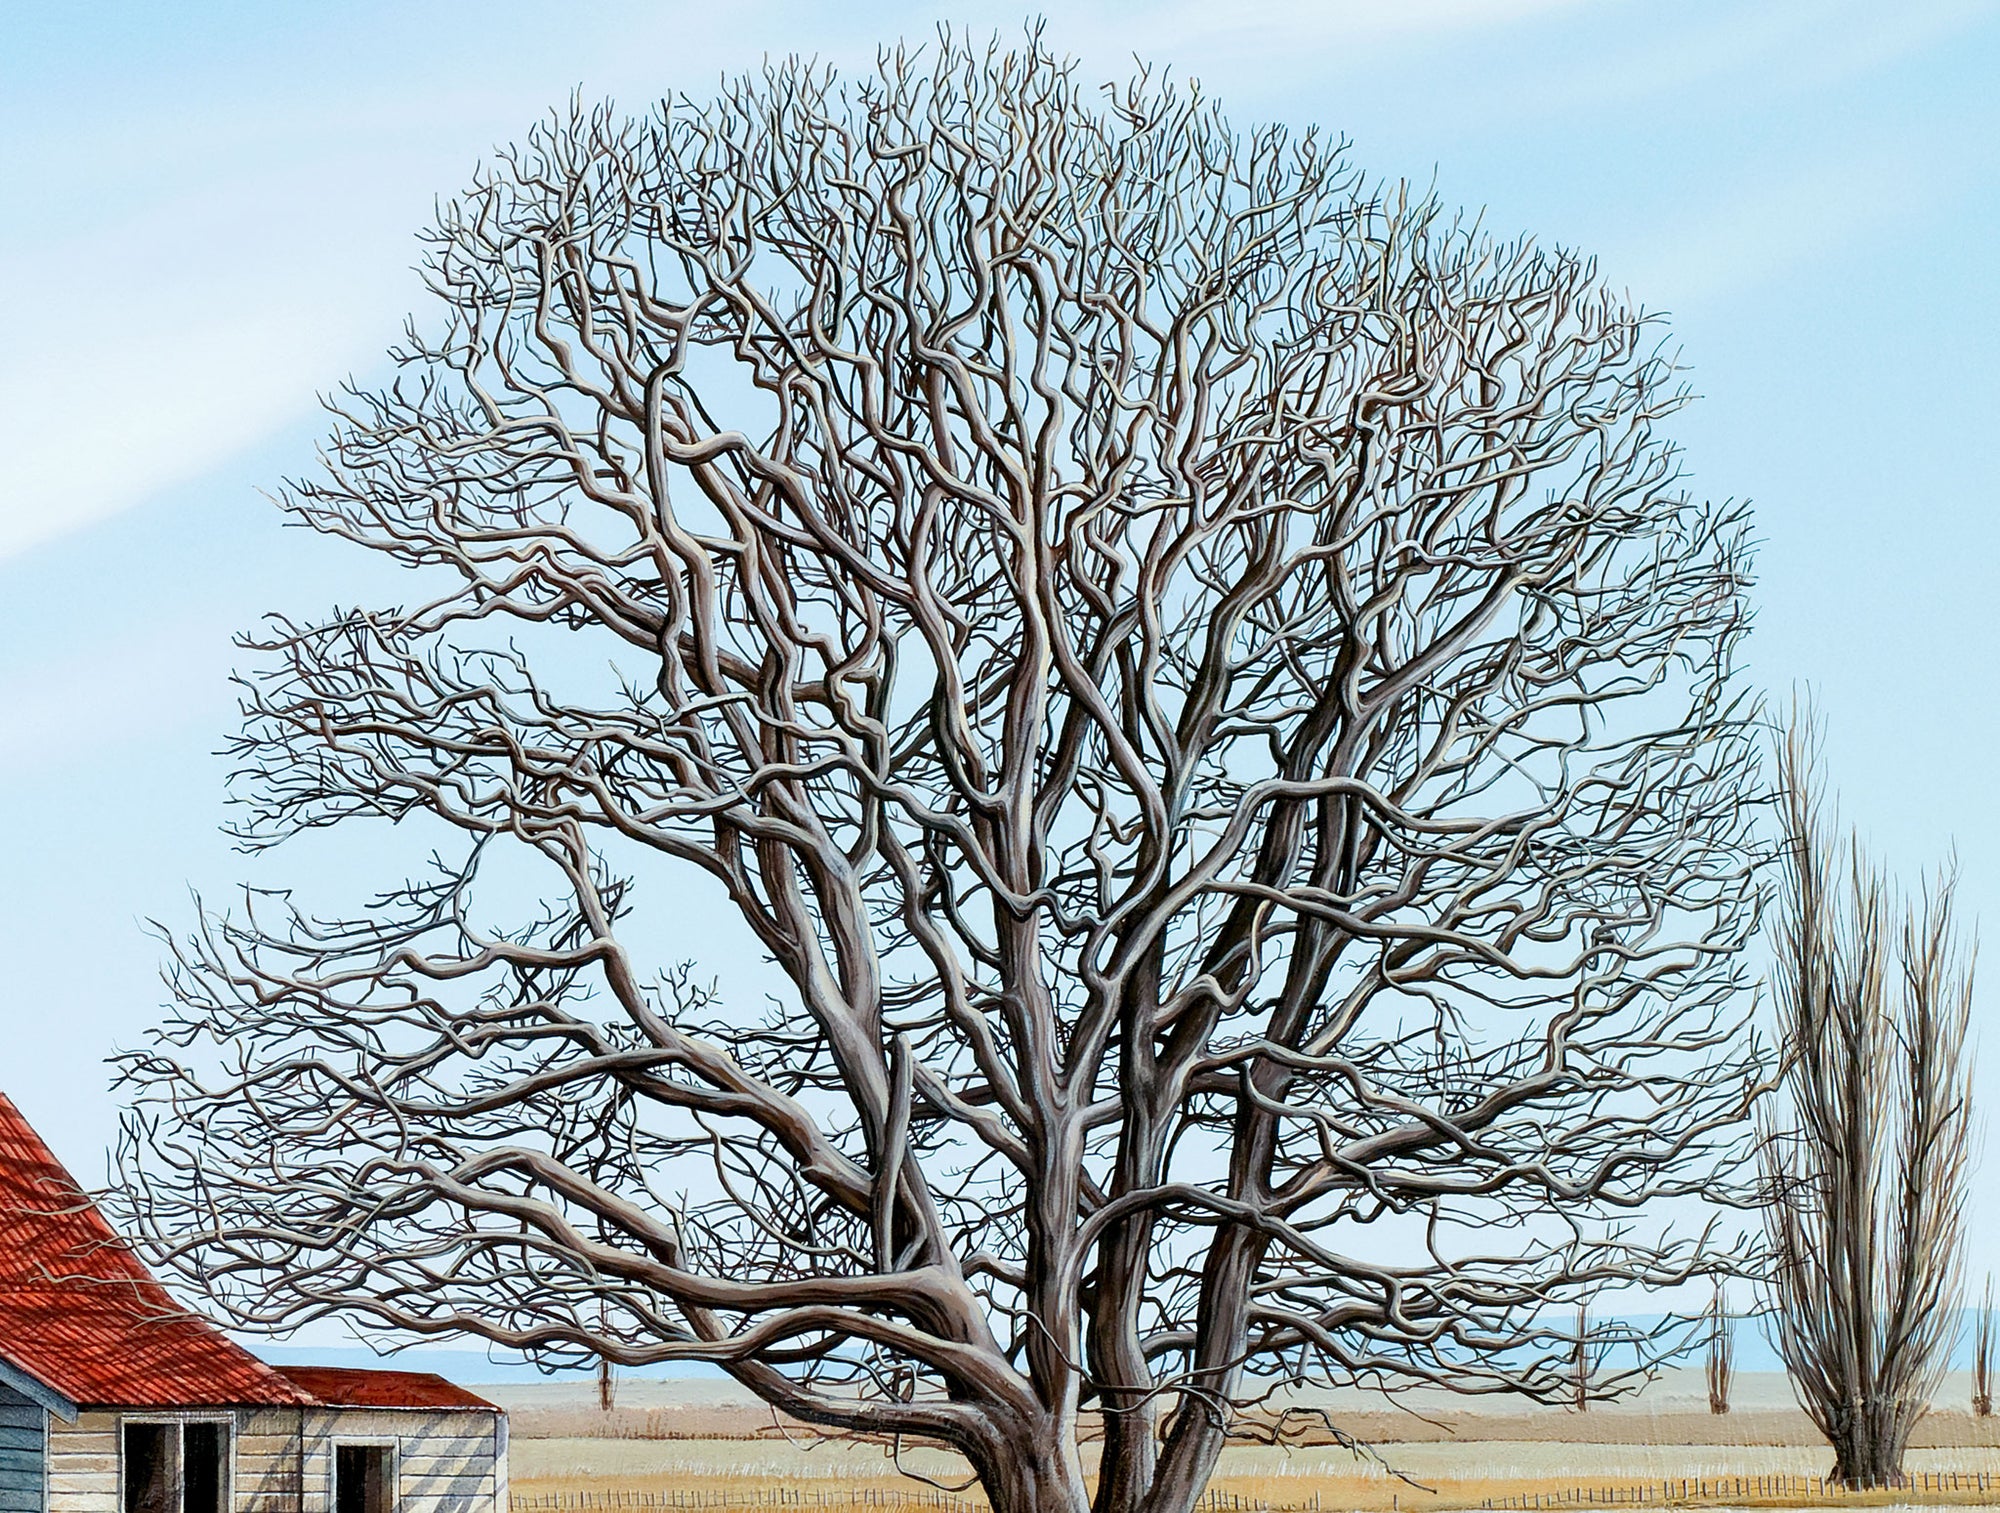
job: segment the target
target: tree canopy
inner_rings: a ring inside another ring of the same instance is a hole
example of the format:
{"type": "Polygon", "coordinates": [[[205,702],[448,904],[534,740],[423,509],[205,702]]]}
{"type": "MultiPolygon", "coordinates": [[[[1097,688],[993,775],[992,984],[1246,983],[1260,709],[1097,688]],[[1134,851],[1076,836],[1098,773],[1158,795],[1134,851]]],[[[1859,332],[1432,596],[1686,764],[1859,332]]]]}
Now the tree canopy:
{"type": "Polygon", "coordinates": [[[576,107],[496,158],[424,237],[429,312],[411,325],[392,382],[339,395],[323,471],[284,492],[290,518],[411,571],[412,600],[274,620],[256,636],[236,754],[244,842],[275,847],[321,827],[380,828],[381,895],[326,915],[283,891],[203,921],[177,948],[177,1009],[154,1048],[129,1058],[139,1217],[161,1251],[245,1324],[278,1330],[334,1313],[394,1331],[463,1332],[556,1358],[713,1362],[787,1412],[833,1428],[940,1440],[962,1451],[999,1509],[1086,1507],[1078,1418],[1102,1414],[1101,1513],[1186,1513],[1232,1426],[1292,1381],[1428,1382],[1567,1398],[1579,1299],[1693,1275],[1714,1258],[1646,1223],[1660,1200],[1699,1199],[1736,1159],[1757,1067],[1743,1037],[1738,955],[1755,908],[1744,811],[1756,761],[1733,663],[1746,620],[1746,513],[1691,497],[1662,424],[1685,396],[1661,331],[1570,252],[1492,238],[1402,185],[1370,181],[1320,134],[1235,129],[1200,90],[1142,75],[1100,94],[1039,44],[982,49],[947,39],[851,81],[794,61],[639,119],[576,107]],[[724,894],[789,986],[769,1009],[718,1000],[662,889],[724,894]]]}

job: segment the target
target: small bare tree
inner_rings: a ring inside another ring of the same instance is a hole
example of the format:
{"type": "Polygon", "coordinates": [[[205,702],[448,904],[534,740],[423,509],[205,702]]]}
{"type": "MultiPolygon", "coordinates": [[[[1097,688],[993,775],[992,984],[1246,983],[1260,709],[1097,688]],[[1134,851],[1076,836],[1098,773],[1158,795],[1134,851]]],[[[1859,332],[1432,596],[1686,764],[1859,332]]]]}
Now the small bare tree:
{"type": "MultiPolygon", "coordinates": [[[[614,1409],[616,1392],[615,1367],[609,1356],[600,1354],[597,1363],[597,1393],[600,1411],[608,1414],[614,1409]]],[[[608,1333],[608,1307],[600,1306],[599,1321],[600,1330],[608,1333]]]]}
{"type": "Polygon", "coordinates": [[[1854,839],[1837,840],[1822,797],[1811,718],[1800,715],[1787,732],[1780,755],[1780,790],[1787,842],[1774,989],[1787,1060],[1781,1101],[1766,1130],[1767,1224],[1773,1259],[1768,1313],[1772,1334],[1802,1404],[1834,1448],[1836,1478],[1865,1487],[1899,1482],[1909,1436],[1939,1387],[1957,1331],[1971,1119],[1968,1032],[1972,987],[1972,954],[1957,943],[1953,878],[1941,877],[1914,906],[1901,909],[1854,839]]]}
{"type": "Polygon", "coordinates": [[[1761,1067],[1744,1033],[1740,954],[1755,911],[1744,802],[1757,759],[1731,660],[1745,623],[1745,515],[1689,498],[1661,426],[1683,394],[1654,330],[1570,254],[1490,241],[1399,187],[1365,183],[1317,136],[1235,132],[1199,92],[1135,79],[1103,105],[1048,54],[943,47],[890,54],[855,87],[794,63],[640,122],[579,110],[537,130],[442,213],[426,262],[442,320],[409,336],[394,385],[341,400],[326,474],[287,493],[292,519],[411,571],[410,603],[272,623],[235,750],[249,846],[391,820],[438,862],[334,919],[268,894],[183,942],[159,1047],[130,1057],[134,1223],[240,1325],[279,1331],[330,1313],[397,1332],[469,1333],[554,1360],[711,1361],[785,1412],[835,1431],[929,1439],[960,1450],[1001,1513],[1088,1507],[1078,1415],[1103,1416],[1099,1513],[1187,1513],[1247,1409],[1293,1381],[1421,1383],[1567,1399],[1570,1309],[1603,1288],[1676,1283],[1722,1262],[1682,1221],[1738,1159],[1761,1067]],[[670,907],[675,883],[726,899],[787,982],[767,1017],[724,1004],[682,964],[707,946],[670,907]]]}
{"type": "Polygon", "coordinates": [[[1990,1272],[1986,1278],[1981,1303],[1975,1318],[1972,1394],[1972,1410],[1976,1417],[1991,1417],[1993,1407],[1992,1388],[1992,1359],[1995,1331],[1992,1278],[1990,1272]]]}
{"type": "Polygon", "coordinates": [[[1576,1314],[1575,1338],[1572,1365],[1572,1405],[1577,1412],[1587,1411],[1590,1399],[1591,1365],[1588,1352],[1590,1334],[1587,1305],[1579,1302],[1576,1314]]]}
{"type": "Polygon", "coordinates": [[[1734,1355],[1734,1322],[1727,1308],[1726,1292],[1718,1281],[1710,1306],[1706,1361],[1706,1380],[1709,1409],[1714,1416],[1730,1413],[1734,1355]]]}

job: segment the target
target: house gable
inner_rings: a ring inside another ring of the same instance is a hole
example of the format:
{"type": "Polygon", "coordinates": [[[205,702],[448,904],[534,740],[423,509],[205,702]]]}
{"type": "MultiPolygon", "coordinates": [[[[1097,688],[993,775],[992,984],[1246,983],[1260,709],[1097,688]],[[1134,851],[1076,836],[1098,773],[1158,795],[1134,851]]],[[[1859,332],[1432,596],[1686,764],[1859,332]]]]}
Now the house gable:
{"type": "Polygon", "coordinates": [[[26,1371],[16,1367],[0,1353],[0,1405],[13,1397],[35,1404],[48,1413],[67,1422],[74,1422],[80,1407],[26,1371]]]}
{"type": "Polygon", "coordinates": [[[0,1094],[0,1513],[205,1513],[337,1513],[342,1464],[375,1455],[384,1513],[499,1513],[507,1504],[506,1419],[498,1407],[441,1378],[421,1372],[269,1366],[172,1300],[6,1099],[0,1094]]]}
{"type": "Polygon", "coordinates": [[[0,1357],[18,1374],[7,1378],[16,1390],[33,1399],[35,1383],[70,1406],[99,1404],[135,1408],[169,1408],[204,1405],[298,1405],[310,1399],[206,1320],[175,1304],[4,1095],[0,1093],[0,1357]]]}

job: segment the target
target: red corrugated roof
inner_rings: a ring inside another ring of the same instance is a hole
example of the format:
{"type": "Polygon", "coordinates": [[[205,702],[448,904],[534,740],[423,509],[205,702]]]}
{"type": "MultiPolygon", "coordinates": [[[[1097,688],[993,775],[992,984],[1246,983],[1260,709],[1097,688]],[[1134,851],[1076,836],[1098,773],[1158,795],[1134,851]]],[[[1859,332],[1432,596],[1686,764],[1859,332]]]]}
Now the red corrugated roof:
{"type": "Polygon", "coordinates": [[[209,1321],[178,1307],[33,1131],[14,1104],[0,1093],[0,1357],[79,1406],[138,1408],[214,1406],[304,1406],[497,1410],[494,1405],[434,1374],[405,1371],[306,1367],[273,1368],[236,1344],[209,1321]]]}
{"type": "Polygon", "coordinates": [[[117,1235],[4,1094],[0,1094],[0,1356],[78,1406],[153,1407],[309,1404],[307,1395],[204,1319],[179,1308],[117,1235]]]}
{"type": "Polygon", "coordinates": [[[498,1412],[497,1406],[442,1377],[429,1373],[398,1370],[295,1366],[274,1367],[291,1383],[325,1406],[400,1409],[474,1409],[498,1412]]]}

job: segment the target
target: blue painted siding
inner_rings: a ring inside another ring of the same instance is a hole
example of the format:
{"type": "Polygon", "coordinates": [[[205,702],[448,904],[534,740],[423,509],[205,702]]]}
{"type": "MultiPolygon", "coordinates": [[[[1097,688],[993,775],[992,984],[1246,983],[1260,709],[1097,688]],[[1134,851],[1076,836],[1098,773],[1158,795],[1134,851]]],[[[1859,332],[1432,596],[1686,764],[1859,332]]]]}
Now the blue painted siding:
{"type": "Polygon", "coordinates": [[[45,1502],[47,1433],[45,1412],[41,1406],[0,1385],[0,1513],[43,1513],[45,1502]]]}

